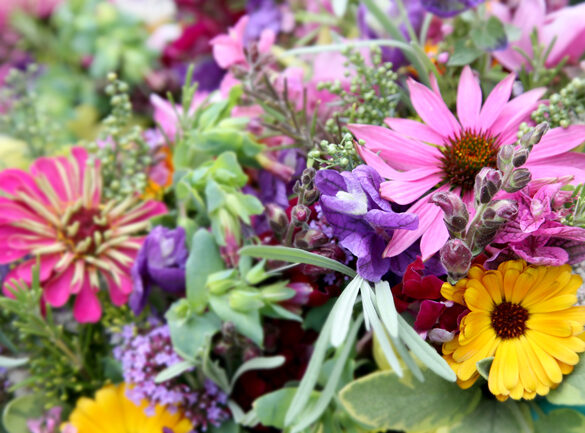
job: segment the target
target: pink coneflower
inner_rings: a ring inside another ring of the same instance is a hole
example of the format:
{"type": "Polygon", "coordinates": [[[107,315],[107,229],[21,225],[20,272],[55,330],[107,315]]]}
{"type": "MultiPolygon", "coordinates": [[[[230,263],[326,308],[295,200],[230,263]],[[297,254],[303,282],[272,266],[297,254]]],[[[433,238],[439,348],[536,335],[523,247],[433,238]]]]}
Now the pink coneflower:
{"type": "MultiPolygon", "coordinates": [[[[399,204],[413,204],[408,211],[419,215],[419,226],[417,230],[396,230],[384,253],[384,257],[393,257],[404,251],[419,238],[423,261],[438,251],[448,238],[441,209],[429,202],[428,191],[438,186],[438,191],[454,190],[459,193],[467,204],[472,204],[472,193],[475,176],[485,166],[496,167],[498,147],[515,142],[519,124],[527,119],[536,106],[545,89],[534,89],[509,101],[515,75],[511,74],[495,86],[483,104],[481,89],[470,68],[466,66],[459,81],[457,101],[457,119],[443,101],[437,86],[432,90],[410,79],[408,83],[412,104],[424,123],[408,119],[390,118],[385,120],[390,128],[367,125],[351,125],[350,129],[357,138],[365,140],[365,147],[360,146],[360,153],[365,162],[377,170],[388,181],[381,184],[381,196],[399,204]]],[[[568,153],[585,140],[585,125],[574,125],[565,129],[559,128],[550,130],[534,148],[525,166],[530,169],[533,178],[555,177],[572,174],[575,182],[585,182],[585,154],[568,153]]]]}
{"type": "Polygon", "coordinates": [[[33,163],[29,173],[19,169],[8,169],[0,172],[0,187],[5,194],[0,200],[0,265],[24,259],[6,277],[3,292],[8,295],[12,279],[23,280],[28,284],[32,282],[31,270],[36,262],[36,256],[40,257],[40,279],[45,301],[55,307],[63,306],[72,294],[77,294],[74,305],[74,317],[80,322],[96,322],[101,316],[101,306],[96,294],[99,289],[99,274],[103,276],[109,288],[110,298],[115,305],[121,305],[126,302],[132,289],[130,269],[143,239],[132,235],[147,228],[148,218],[166,212],[165,204],[154,201],[140,201],[133,196],[118,202],[101,203],[101,177],[98,165],[89,162],[87,153],[83,148],[73,147],[71,157],[40,158],[33,163]]]}

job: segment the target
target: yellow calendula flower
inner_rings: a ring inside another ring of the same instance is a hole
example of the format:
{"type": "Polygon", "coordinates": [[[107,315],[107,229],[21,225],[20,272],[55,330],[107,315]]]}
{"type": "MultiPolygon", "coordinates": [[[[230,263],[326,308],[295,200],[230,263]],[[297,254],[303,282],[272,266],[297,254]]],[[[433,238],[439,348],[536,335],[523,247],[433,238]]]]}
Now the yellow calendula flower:
{"type": "Polygon", "coordinates": [[[459,335],[443,346],[443,355],[457,375],[459,385],[463,388],[469,388],[479,376],[475,363],[485,358],[494,357],[489,373],[488,385],[491,392],[500,400],[525,398],[532,399],[537,395],[545,395],[562,381],[563,375],[570,373],[579,360],[577,353],[585,351],[585,342],[579,337],[585,324],[585,307],[575,305],[577,301],[576,293],[582,282],[581,277],[572,273],[571,266],[529,266],[523,260],[503,262],[496,270],[485,270],[480,266],[473,266],[466,277],[454,286],[445,282],[441,292],[445,298],[466,306],[470,311],[461,321],[459,335]]]}
{"type": "Polygon", "coordinates": [[[145,399],[139,407],[125,396],[125,385],[108,385],[96,392],[95,399],[85,398],[78,399],[75,410],[71,413],[68,423],[63,426],[62,432],[67,433],[73,432],[80,433],[161,433],[167,429],[175,433],[187,433],[192,429],[192,425],[188,419],[184,417],[182,411],[169,412],[164,406],[156,405],[153,415],[149,416],[145,412],[148,403],[145,399]]]}

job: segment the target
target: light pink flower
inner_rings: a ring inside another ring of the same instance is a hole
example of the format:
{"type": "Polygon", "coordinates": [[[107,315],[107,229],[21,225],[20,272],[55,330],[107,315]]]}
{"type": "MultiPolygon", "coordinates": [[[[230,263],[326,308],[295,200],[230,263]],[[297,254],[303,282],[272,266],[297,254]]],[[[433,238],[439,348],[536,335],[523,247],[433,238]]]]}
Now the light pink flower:
{"type": "Polygon", "coordinates": [[[2,29],[9,19],[11,14],[18,10],[22,10],[22,11],[35,16],[43,18],[51,14],[52,10],[63,0],[2,0],[0,3],[0,29],[2,29]]]}
{"type": "Polygon", "coordinates": [[[98,164],[89,164],[87,152],[83,148],[73,147],[70,157],[39,158],[32,165],[29,172],[16,169],[8,169],[0,172],[0,186],[4,194],[0,201],[0,265],[22,260],[7,274],[3,290],[6,295],[10,295],[9,289],[14,279],[23,281],[30,285],[32,281],[31,269],[36,263],[36,257],[40,260],[40,280],[45,301],[55,307],[63,307],[71,295],[76,295],[74,306],[74,317],[80,322],[97,322],[101,316],[101,306],[96,294],[99,289],[99,273],[103,276],[109,288],[110,298],[115,305],[124,305],[132,289],[130,268],[143,240],[135,234],[147,228],[149,218],[166,212],[165,204],[154,201],[142,201],[134,197],[129,197],[120,202],[112,201],[103,204],[101,197],[102,180],[98,164]]]}
{"type": "MultiPolygon", "coordinates": [[[[177,131],[178,121],[177,114],[182,114],[182,107],[178,105],[173,106],[170,102],[155,94],[151,94],[150,101],[154,109],[154,113],[153,117],[155,122],[159,125],[169,140],[174,141],[177,131]]],[[[189,114],[193,114],[197,108],[201,106],[209,95],[207,92],[196,92],[195,94],[189,110],[189,114]]]]}
{"type": "Polygon", "coordinates": [[[555,40],[554,45],[546,61],[546,67],[554,67],[564,58],[568,55],[570,63],[576,63],[585,51],[585,4],[562,8],[551,13],[547,13],[546,5],[544,0],[522,0],[519,4],[517,9],[512,13],[508,7],[500,3],[492,3],[492,12],[502,20],[520,28],[522,33],[520,39],[511,43],[506,50],[494,51],[494,57],[504,66],[511,71],[519,71],[526,63],[526,59],[514,48],[519,48],[532,57],[532,44],[529,37],[535,28],[538,33],[538,39],[541,45],[547,47],[555,40]]]}
{"type": "Polygon", "coordinates": [[[489,250],[493,255],[490,261],[494,260],[498,261],[500,257],[508,258],[510,254],[523,259],[532,264],[547,266],[559,266],[567,263],[572,264],[581,262],[585,257],[585,228],[568,226],[562,223],[562,219],[569,211],[566,206],[572,199],[572,192],[560,190],[565,185],[572,179],[569,175],[562,178],[541,179],[531,182],[527,188],[513,194],[501,194],[502,198],[510,198],[518,202],[518,212],[515,218],[507,224],[497,235],[489,250]],[[505,248],[497,248],[496,245],[505,245],[505,248]]]}
{"type": "MultiPolygon", "coordinates": [[[[250,18],[246,15],[239,19],[235,26],[228,29],[228,34],[218,35],[210,41],[213,48],[213,54],[214,58],[220,67],[226,69],[233,65],[239,64],[244,65],[248,65],[244,51],[245,46],[244,41],[245,30],[250,18]]],[[[264,54],[268,52],[274,43],[277,35],[270,29],[264,29],[261,34],[258,43],[258,49],[260,54],[264,54]]]]}
{"type": "MultiPolygon", "coordinates": [[[[404,251],[419,238],[424,261],[438,251],[448,238],[441,209],[429,202],[429,191],[438,186],[438,191],[455,190],[469,206],[472,201],[472,192],[475,176],[485,166],[495,167],[499,146],[515,143],[519,124],[527,119],[546,89],[534,89],[509,101],[515,76],[511,74],[495,86],[483,104],[481,89],[470,68],[466,67],[463,71],[459,82],[457,98],[457,118],[452,114],[444,102],[435,83],[432,90],[411,79],[407,82],[412,104],[424,123],[408,119],[390,118],[385,120],[390,128],[367,125],[350,125],[350,129],[357,138],[365,140],[365,147],[358,147],[362,158],[388,180],[381,185],[381,196],[399,204],[413,204],[408,211],[419,215],[419,226],[417,230],[396,230],[384,253],[386,257],[393,257],[404,251]]],[[[566,129],[558,128],[549,131],[534,148],[525,166],[530,169],[533,179],[571,174],[575,182],[585,182],[585,154],[568,152],[585,141],[585,125],[573,125],[566,129]]]]}

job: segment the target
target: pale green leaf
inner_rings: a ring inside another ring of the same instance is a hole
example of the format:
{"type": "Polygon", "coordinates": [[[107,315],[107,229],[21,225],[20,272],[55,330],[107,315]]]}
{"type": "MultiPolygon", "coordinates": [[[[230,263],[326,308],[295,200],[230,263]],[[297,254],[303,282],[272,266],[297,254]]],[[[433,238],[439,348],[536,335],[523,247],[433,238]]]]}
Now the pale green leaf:
{"type": "Polygon", "coordinates": [[[326,269],[330,269],[344,274],[353,278],[357,275],[355,271],[348,267],[332,259],[327,258],[317,254],[312,253],[299,249],[280,246],[267,246],[245,246],[239,250],[239,254],[249,256],[273,260],[278,260],[293,263],[303,263],[321,267],[326,269]]]}
{"type": "Polygon", "coordinates": [[[394,338],[398,336],[398,317],[389,283],[385,281],[382,281],[375,283],[375,290],[376,302],[379,315],[384,325],[390,336],[394,338]]]}
{"type": "MultiPolygon", "coordinates": [[[[529,407],[524,403],[520,403],[510,400],[503,402],[495,400],[482,399],[480,403],[475,410],[467,415],[448,431],[451,433],[499,433],[503,432],[518,433],[531,433],[531,419],[519,419],[518,415],[523,418],[526,416],[526,413],[522,414],[518,406],[529,407]]],[[[548,433],[556,431],[565,433],[565,430],[550,430],[548,433]]]]}
{"type": "Polygon", "coordinates": [[[0,354],[0,367],[9,368],[14,368],[22,366],[27,364],[29,360],[29,359],[25,357],[23,358],[13,358],[2,356],[0,354]]]}
{"type": "Polygon", "coordinates": [[[558,388],[551,390],[549,394],[546,396],[547,400],[556,405],[567,405],[571,406],[580,405],[585,405],[585,363],[582,359],[575,367],[573,372],[567,376],[565,376],[558,388]]]}
{"type": "Polygon", "coordinates": [[[585,417],[583,414],[571,409],[565,408],[554,410],[548,414],[540,417],[534,422],[535,433],[550,433],[554,432],[565,433],[581,433],[585,432],[585,417]]]}
{"type": "Polygon", "coordinates": [[[220,297],[214,296],[210,297],[209,302],[212,309],[224,322],[232,322],[240,333],[254,341],[258,346],[262,347],[263,343],[263,330],[260,319],[259,310],[254,310],[248,311],[244,313],[231,308],[227,295],[220,297]]]}
{"type": "Polygon", "coordinates": [[[155,383],[161,383],[181,375],[185,372],[194,367],[194,364],[190,361],[181,361],[170,366],[159,372],[155,378],[155,383]]]}
{"type": "Polygon", "coordinates": [[[363,280],[360,276],[356,276],[345,288],[337,300],[335,305],[331,313],[333,317],[333,322],[331,336],[331,344],[335,347],[339,347],[347,335],[352,317],[353,308],[363,280]]]}
{"type": "Polygon", "coordinates": [[[476,365],[478,371],[483,378],[487,381],[489,377],[489,373],[494,357],[488,357],[490,358],[485,358],[477,362],[476,365]]]}
{"type": "Polygon", "coordinates": [[[221,322],[215,314],[208,312],[202,315],[190,312],[184,317],[180,312],[183,301],[178,301],[168,310],[165,316],[168,323],[170,334],[174,349],[180,356],[187,360],[195,361],[206,340],[214,335],[221,328],[221,322]]]}
{"type": "MultiPolygon", "coordinates": [[[[265,426],[270,426],[279,429],[283,429],[285,425],[285,410],[292,405],[294,398],[298,393],[298,388],[284,388],[265,395],[254,401],[253,406],[254,411],[261,423],[265,426]]],[[[319,396],[318,392],[310,391],[306,400],[307,407],[311,408],[319,396]]]]}
{"type": "Polygon", "coordinates": [[[232,388],[240,376],[245,373],[249,371],[256,370],[262,370],[271,369],[279,367],[284,364],[285,360],[285,356],[277,355],[279,356],[267,357],[256,357],[249,360],[242,364],[235,373],[231,380],[231,386],[232,388]]]}
{"type": "Polygon", "coordinates": [[[29,430],[27,426],[27,420],[41,417],[45,412],[44,406],[47,401],[41,394],[28,394],[16,398],[10,401],[4,408],[2,419],[2,424],[8,433],[29,433],[29,430]]]}

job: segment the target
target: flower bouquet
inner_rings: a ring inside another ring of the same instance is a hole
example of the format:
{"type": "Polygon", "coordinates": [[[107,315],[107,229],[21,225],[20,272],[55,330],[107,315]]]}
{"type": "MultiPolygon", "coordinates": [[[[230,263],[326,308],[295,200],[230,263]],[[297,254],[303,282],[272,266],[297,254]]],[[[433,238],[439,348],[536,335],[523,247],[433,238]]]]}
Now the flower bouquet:
{"type": "Polygon", "coordinates": [[[250,0],[246,2],[183,0],[7,0],[0,7],[0,167],[0,433],[195,433],[282,432],[529,433],[585,431],[585,183],[585,5],[559,0],[322,0],[250,0]]]}

